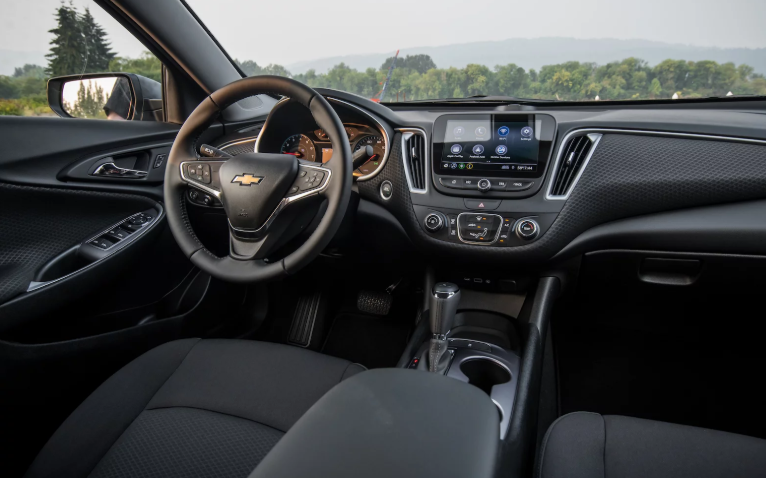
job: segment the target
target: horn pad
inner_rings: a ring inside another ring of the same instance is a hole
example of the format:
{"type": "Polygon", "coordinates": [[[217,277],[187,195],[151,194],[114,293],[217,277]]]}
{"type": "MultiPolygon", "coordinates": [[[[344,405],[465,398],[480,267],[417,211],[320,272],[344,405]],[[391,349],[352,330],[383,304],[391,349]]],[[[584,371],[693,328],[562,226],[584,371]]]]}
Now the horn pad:
{"type": "Polygon", "coordinates": [[[299,167],[297,158],[291,155],[258,153],[248,153],[238,155],[226,161],[219,170],[222,192],[222,200],[225,211],[232,226],[238,229],[256,230],[262,226],[285,196],[296,178],[299,167]]]}

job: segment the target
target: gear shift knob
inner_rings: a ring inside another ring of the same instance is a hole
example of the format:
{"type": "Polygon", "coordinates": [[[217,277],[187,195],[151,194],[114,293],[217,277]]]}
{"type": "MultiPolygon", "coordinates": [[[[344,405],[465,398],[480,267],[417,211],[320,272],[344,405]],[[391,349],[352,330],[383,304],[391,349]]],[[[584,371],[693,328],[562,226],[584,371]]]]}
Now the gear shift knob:
{"type": "Polygon", "coordinates": [[[439,335],[443,340],[452,327],[457,309],[460,299],[460,289],[456,284],[444,282],[437,282],[432,289],[432,294],[429,300],[430,305],[429,316],[431,331],[435,338],[439,335]]]}
{"type": "Polygon", "coordinates": [[[429,298],[429,320],[432,336],[425,362],[427,363],[429,371],[444,373],[449,364],[450,357],[447,353],[448,344],[446,336],[452,327],[460,300],[460,289],[455,283],[439,282],[434,285],[429,298]]]}

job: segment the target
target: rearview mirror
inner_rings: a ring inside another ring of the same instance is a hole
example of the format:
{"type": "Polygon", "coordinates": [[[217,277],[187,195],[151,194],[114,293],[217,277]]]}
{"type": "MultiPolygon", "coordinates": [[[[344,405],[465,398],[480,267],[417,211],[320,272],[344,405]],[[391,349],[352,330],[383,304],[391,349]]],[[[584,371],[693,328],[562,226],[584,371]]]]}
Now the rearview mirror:
{"type": "Polygon", "coordinates": [[[48,81],[48,101],[52,110],[62,117],[117,120],[135,120],[162,121],[161,84],[148,78],[128,73],[98,73],[94,74],[72,75],[53,78],[48,81]]]}

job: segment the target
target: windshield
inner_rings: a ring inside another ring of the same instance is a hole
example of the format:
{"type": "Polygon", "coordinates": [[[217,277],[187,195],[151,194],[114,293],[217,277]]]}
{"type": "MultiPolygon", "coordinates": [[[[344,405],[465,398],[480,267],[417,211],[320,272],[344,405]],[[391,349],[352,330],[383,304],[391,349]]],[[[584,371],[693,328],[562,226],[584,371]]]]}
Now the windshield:
{"type": "Polygon", "coordinates": [[[551,0],[539,2],[509,0],[473,2],[447,0],[368,2],[289,0],[277,2],[242,0],[191,0],[187,2],[246,75],[272,74],[288,76],[311,86],[339,89],[384,102],[489,96],[568,101],[631,100],[766,95],[766,2],[749,0],[648,0],[641,2],[590,0],[551,0]]]}

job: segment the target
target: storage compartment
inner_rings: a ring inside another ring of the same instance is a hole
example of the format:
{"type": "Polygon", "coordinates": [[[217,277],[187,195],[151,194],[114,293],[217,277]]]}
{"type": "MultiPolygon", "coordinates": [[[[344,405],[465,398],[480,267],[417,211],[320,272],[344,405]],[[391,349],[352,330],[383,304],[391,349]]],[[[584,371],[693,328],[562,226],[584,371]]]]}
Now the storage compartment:
{"type": "Polygon", "coordinates": [[[493,386],[509,382],[511,379],[510,371],[504,366],[492,359],[481,357],[475,357],[477,358],[467,359],[460,364],[460,368],[462,372],[468,379],[468,383],[475,386],[491,396],[493,386]]]}
{"type": "Polygon", "coordinates": [[[377,369],[361,373],[341,382],[321,398],[288,432],[267,455],[250,476],[256,478],[283,476],[317,476],[339,478],[375,477],[420,478],[464,477],[489,478],[496,476],[496,461],[498,457],[498,419],[495,407],[486,395],[464,383],[435,374],[412,370],[390,369],[377,369]]]}

